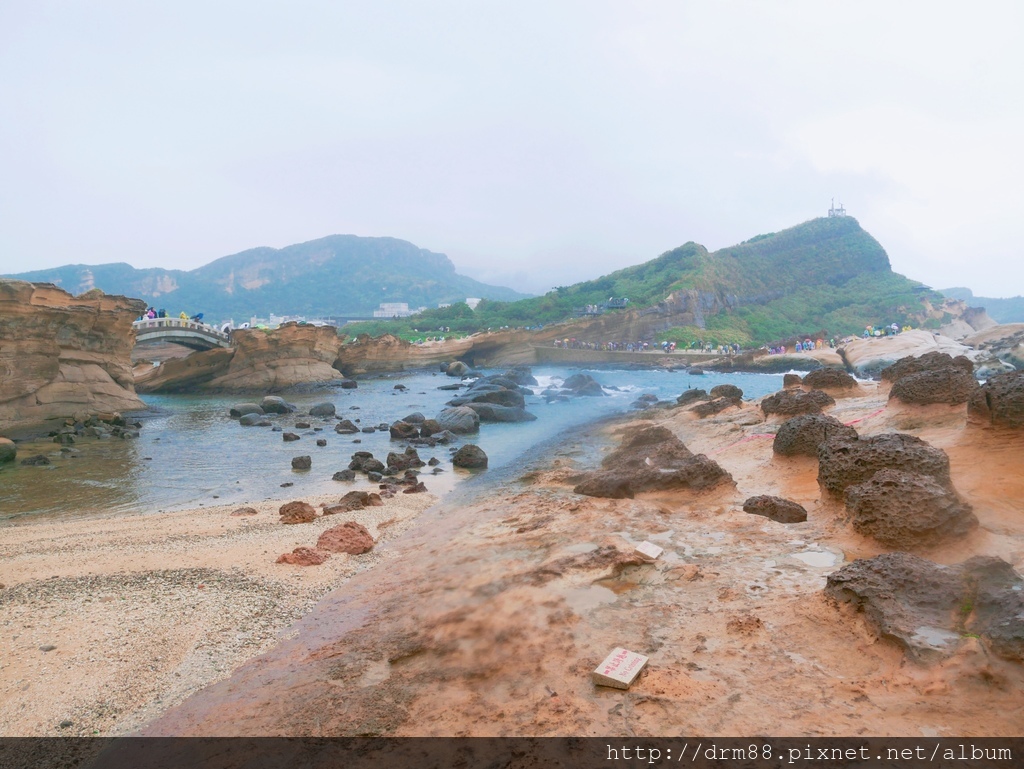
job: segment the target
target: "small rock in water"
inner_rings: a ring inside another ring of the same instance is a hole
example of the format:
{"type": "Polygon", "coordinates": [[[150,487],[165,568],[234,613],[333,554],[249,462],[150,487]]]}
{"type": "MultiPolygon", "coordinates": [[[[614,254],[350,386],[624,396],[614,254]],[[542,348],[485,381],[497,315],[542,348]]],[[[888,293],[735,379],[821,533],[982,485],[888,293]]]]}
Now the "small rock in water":
{"type": "Polygon", "coordinates": [[[309,470],[311,467],[311,457],[307,454],[302,456],[294,457],[291,461],[291,466],[293,470],[309,470]]]}
{"type": "Polygon", "coordinates": [[[280,484],[280,488],[285,488],[290,487],[294,485],[293,482],[285,482],[280,484]]]}
{"type": "Polygon", "coordinates": [[[316,444],[319,447],[323,447],[327,446],[327,440],[325,439],[317,439],[316,444]]]}
{"type": "Polygon", "coordinates": [[[290,432],[285,432],[283,435],[283,440],[287,442],[295,441],[300,440],[300,436],[290,432]]]}

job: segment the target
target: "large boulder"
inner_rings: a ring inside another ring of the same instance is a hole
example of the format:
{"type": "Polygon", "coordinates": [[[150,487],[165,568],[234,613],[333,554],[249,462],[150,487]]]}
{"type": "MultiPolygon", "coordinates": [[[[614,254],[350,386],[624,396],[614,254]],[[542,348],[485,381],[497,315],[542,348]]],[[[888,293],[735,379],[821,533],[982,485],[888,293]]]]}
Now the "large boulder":
{"type": "Polygon", "coordinates": [[[374,458],[371,452],[359,451],[354,453],[350,462],[348,469],[355,471],[368,473],[373,472],[382,473],[386,468],[383,462],[374,458]]]}
{"type": "Polygon", "coordinates": [[[793,373],[786,373],[783,377],[783,385],[784,389],[798,388],[802,385],[803,381],[800,375],[793,373]]]}
{"type": "Polygon", "coordinates": [[[761,409],[765,415],[777,414],[787,416],[812,413],[819,413],[825,408],[835,404],[835,400],[822,390],[813,390],[806,392],[795,390],[784,390],[766,397],[761,402],[761,409]]]}
{"type": "Polygon", "coordinates": [[[590,375],[581,372],[570,376],[562,383],[562,388],[569,390],[575,395],[584,396],[604,396],[606,394],[600,384],[590,375]]]}
{"type": "Polygon", "coordinates": [[[703,455],[695,455],[666,427],[654,426],[627,433],[618,449],[605,457],[600,470],[587,474],[574,489],[575,493],[598,497],[631,498],[640,492],[676,489],[703,490],[732,480],[731,476],[714,461],[703,455]]]}
{"type": "Polygon", "coordinates": [[[879,375],[882,381],[894,383],[907,376],[921,372],[945,369],[951,367],[959,369],[973,377],[974,371],[973,363],[965,356],[961,355],[954,357],[946,353],[936,351],[932,351],[916,357],[910,356],[901,358],[881,371],[879,375]]]}
{"type": "Polygon", "coordinates": [[[293,457],[291,461],[291,468],[294,470],[309,470],[311,467],[311,457],[308,455],[293,457]]]}
{"type": "Polygon", "coordinates": [[[845,504],[855,530],[864,535],[872,537],[888,547],[904,550],[926,547],[963,536],[979,524],[969,505],[961,500],[951,488],[939,484],[929,476],[892,469],[883,469],[875,473],[869,480],[848,487],[845,492],[845,504]]]}
{"type": "Polygon", "coordinates": [[[912,659],[919,662],[934,662],[954,654],[969,637],[976,635],[993,654],[1017,662],[1024,661],[1024,582],[1009,564],[995,557],[979,556],[952,566],[944,566],[907,553],[897,552],[854,561],[828,577],[825,592],[834,601],[851,605],[863,613],[878,635],[901,646],[912,659]]]}
{"type": "Polygon", "coordinates": [[[443,432],[443,429],[437,421],[433,419],[425,419],[419,423],[419,432],[422,437],[429,437],[439,433],[443,432]]]}
{"type": "Polygon", "coordinates": [[[294,406],[284,401],[284,399],[278,396],[265,396],[259,404],[265,413],[287,414],[296,410],[294,406]]]}
{"type": "Polygon", "coordinates": [[[236,418],[251,414],[263,415],[265,412],[259,404],[253,403],[239,403],[229,407],[229,416],[236,418]]]}
{"type": "Polygon", "coordinates": [[[524,366],[517,366],[503,373],[503,377],[514,382],[520,386],[538,386],[539,384],[535,377],[533,376],[531,368],[524,366]]]}
{"type": "Polygon", "coordinates": [[[352,555],[359,555],[370,551],[374,545],[374,541],[368,530],[359,523],[349,521],[324,531],[317,540],[317,549],[337,553],[346,553],[352,555]]]}
{"type": "Polygon", "coordinates": [[[419,430],[417,426],[403,421],[396,421],[389,427],[390,437],[395,440],[406,440],[419,436],[419,430]]]}
{"type": "Polygon", "coordinates": [[[4,464],[9,462],[13,462],[16,458],[17,452],[16,444],[8,438],[0,437],[0,464],[4,464]]]}
{"type": "Polygon", "coordinates": [[[827,367],[808,372],[802,379],[802,384],[809,388],[827,390],[845,390],[857,388],[857,382],[850,374],[840,369],[827,367]]]}
{"type": "Polygon", "coordinates": [[[501,389],[485,392],[476,393],[471,389],[466,394],[464,398],[455,399],[462,402],[452,402],[451,405],[468,405],[471,403],[487,403],[510,407],[516,407],[521,408],[525,407],[525,399],[522,393],[517,390],[501,389]]]}
{"type": "Polygon", "coordinates": [[[985,384],[973,393],[969,401],[968,409],[971,416],[995,426],[1019,429],[1024,427],[1024,371],[1015,371],[996,375],[987,380],[985,384]]]}
{"type": "Polygon", "coordinates": [[[897,399],[905,403],[925,405],[941,403],[946,404],[965,404],[980,387],[973,374],[953,365],[944,368],[921,371],[901,376],[893,385],[890,391],[890,399],[897,399]]]}
{"type": "Polygon", "coordinates": [[[336,408],[334,404],[330,402],[323,402],[314,405],[309,410],[309,415],[317,417],[333,417],[336,413],[336,408]]]}
{"type": "Polygon", "coordinates": [[[858,435],[855,429],[845,425],[832,416],[820,414],[806,414],[791,418],[781,425],[773,442],[773,452],[785,456],[806,456],[817,457],[819,447],[829,439],[845,440],[856,440],[858,435]]]}
{"type": "Polygon", "coordinates": [[[721,384],[713,387],[709,394],[712,399],[721,398],[726,398],[740,400],[743,396],[743,392],[741,388],[731,384],[721,384]]]}
{"type": "Polygon", "coordinates": [[[435,422],[440,426],[441,430],[457,434],[465,434],[479,431],[480,418],[476,411],[465,406],[444,408],[435,418],[435,422]]]}
{"type": "Polygon", "coordinates": [[[454,361],[448,365],[445,371],[446,375],[452,377],[463,377],[470,373],[471,370],[469,366],[463,362],[459,361],[454,361]]]}
{"type": "Polygon", "coordinates": [[[848,487],[865,482],[880,470],[893,469],[929,476],[942,486],[951,488],[948,456],[941,450],[914,436],[901,433],[890,433],[854,440],[831,440],[822,444],[818,451],[819,464],[818,483],[829,494],[841,498],[848,487]]]}
{"type": "Polygon", "coordinates": [[[286,524],[296,524],[312,522],[316,517],[316,509],[304,501],[293,501],[284,504],[279,508],[280,522],[286,524]]]}
{"type": "Polygon", "coordinates": [[[485,452],[477,446],[473,444],[464,444],[452,457],[452,466],[470,469],[482,469],[488,467],[488,458],[485,452]]]}
{"type": "Polygon", "coordinates": [[[464,406],[477,414],[481,422],[518,422],[533,421],[537,419],[535,415],[522,408],[505,406],[489,403],[480,403],[472,402],[464,406]]]}
{"type": "Polygon", "coordinates": [[[765,495],[761,495],[749,498],[743,503],[743,511],[751,514],[763,516],[780,523],[794,523],[807,521],[807,512],[802,506],[795,502],[780,497],[765,495]]]}

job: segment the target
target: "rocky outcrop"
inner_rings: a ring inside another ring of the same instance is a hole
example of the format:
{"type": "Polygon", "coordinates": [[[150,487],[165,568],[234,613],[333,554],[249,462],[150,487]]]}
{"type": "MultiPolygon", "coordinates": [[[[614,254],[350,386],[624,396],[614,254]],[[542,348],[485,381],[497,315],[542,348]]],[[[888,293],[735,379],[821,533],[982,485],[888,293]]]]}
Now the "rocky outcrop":
{"type": "Polygon", "coordinates": [[[678,396],[676,400],[678,405],[683,406],[702,400],[708,400],[710,397],[708,393],[702,389],[688,389],[678,396]]]}
{"type": "Polygon", "coordinates": [[[895,383],[905,377],[923,372],[938,371],[950,368],[954,368],[973,376],[974,367],[970,359],[963,355],[952,356],[947,353],[938,351],[932,351],[916,357],[910,356],[902,358],[882,370],[879,374],[879,378],[885,382],[895,383]]]}
{"type": "Polygon", "coordinates": [[[995,375],[973,393],[968,405],[969,414],[974,419],[995,426],[1017,429],[1024,427],[1024,370],[995,375]]]}
{"type": "Polygon", "coordinates": [[[807,373],[801,381],[804,386],[812,389],[845,391],[858,388],[857,382],[849,373],[836,368],[826,367],[807,373]]]}
{"type": "Polygon", "coordinates": [[[921,329],[917,329],[889,337],[856,339],[846,344],[840,351],[848,368],[863,377],[876,376],[885,368],[904,358],[919,357],[931,352],[947,353],[952,357],[965,355],[970,352],[968,347],[947,337],[921,329]]]}
{"type": "Polygon", "coordinates": [[[972,636],[978,637],[992,653],[1015,662],[1024,661],[1024,582],[1009,564],[996,557],[979,556],[952,566],[943,566],[910,554],[899,552],[856,561],[828,576],[825,594],[838,603],[851,605],[863,613],[878,635],[901,646],[912,660],[925,663],[938,661],[952,655],[972,636]]]}
{"type": "Polygon", "coordinates": [[[145,406],[136,395],[131,360],[134,337],[132,323],[145,309],[145,302],[118,296],[108,296],[95,289],[76,297],[50,284],[36,284],[12,280],[0,280],[0,382],[0,429],[37,424],[49,419],[71,416],[75,412],[115,412],[141,409],[145,406]]]}
{"type": "Polygon", "coordinates": [[[937,404],[941,403],[954,405],[966,403],[979,386],[972,373],[968,373],[954,365],[936,370],[921,371],[901,377],[894,384],[890,392],[890,399],[896,399],[904,403],[922,405],[937,404]]]}
{"type": "Polygon", "coordinates": [[[642,429],[627,435],[618,449],[604,458],[601,470],[587,474],[574,489],[575,493],[598,497],[615,498],[633,498],[636,493],[674,489],[705,490],[724,482],[732,482],[732,477],[715,462],[704,455],[695,455],[667,428],[656,426],[642,429]]]}
{"type": "Polygon", "coordinates": [[[831,440],[821,445],[818,455],[819,459],[818,481],[823,490],[835,497],[842,498],[848,487],[865,482],[881,470],[892,469],[929,476],[945,488],[951,488],[949,459],[945,452],[914,436],[901,433],[888,433],[871,437],[854,440],[831,440]]]}
{"type": "Polygon", "coordinates": [[[888,547],[905,550],[931,546],[963,536],[978,526],[978,521],[969,505],[962,501],[952,489],[938,483],[929,476],[893,469],[881,469],[867,481],[848,487],[845,493],[845,504],[855,530],[864,535],[872,537],[888,547]]]}
{"type": "Polygon", "coordinates": [[[731,407],[738,407],[742,405],[740,398],[727,397],[720,397],[707,402],[700,403],[688,409],[699,417],[703,418],[717,414],[731,407]]]}
{"type": "Polygon", "coordinates": [[[807,521],[807,512],[802,506],[795,502],[779,497],[767,495],[761,495],[749,498],[743,503],[743,509],[746,513],[763,516],[780,523],[795,523],[807,521]]]}
{"type": "Polygon", "coordinates": [[[346,553],[352,555],[359,555],[370,551],[375,543],[368,530],[357,522],[349,521],[326,530],[319,537],[317,543],[317,549],[335,553],[346,553]]]}
{"type": "Polygon", "coordinates": [[[195,353],[183,359],[167,361],[160,366],[138,372],[136,379],[140,392],[276,392],[302,384],[339,381],[342,375],[334,367],[342,341],[334,327],[288,323],[276,329],[245,329],[233,331],[232,339],[233,348],[195,353]]]}
{"type": "Polygon", "coordinates": [[[773,442],[773,452],[785,456],[806,456],[817,457],[820,446],[830,439],[846,441],[856,440],[858,436],[855,429],[845,425],[833,417],[821,414],[806,414],[789,419],[780,426],[773,442]]]}
{"type": "Polygon", "coordinates": [[[712,388],[709,394],[712,399],[722,398],[726,398],[738,400],[742,399],[743,395],[742,389],[732,384],[720,384],[712,388]]]}
{"type": "Polygon", "coordinates": [[[369,372],[400,371],[415,368],[431,367],[443,362],[448,363],[463,356],[473,348],[476,337],[429,342],[414,345],[390,334],[375,338],[361,334],[353,340],[339,346],[333,366],[349,377],[369,372]]]}
{"type": "Polygon", "coordinates": [[[774,414],[789,416],[801,414],[820,413],[823,409],[835,404],[835,400],[822,390],[813,390],[806,392],[795,390],[784,390],[764,398],[761,402],[761,409],[766,416],[774,414]]]}
{"type": "MultiPolygon", "coordinates": [[[[1024,323],[1011,323],[991,327],[971,335],[964,339],[963,343],[995,357],[998,360],[1018,370],[1024,370],[1024,323]]],[[[980,377],[987,377],[1001,372],[984,369],[980,365],[977,372],[980,377]]]]}

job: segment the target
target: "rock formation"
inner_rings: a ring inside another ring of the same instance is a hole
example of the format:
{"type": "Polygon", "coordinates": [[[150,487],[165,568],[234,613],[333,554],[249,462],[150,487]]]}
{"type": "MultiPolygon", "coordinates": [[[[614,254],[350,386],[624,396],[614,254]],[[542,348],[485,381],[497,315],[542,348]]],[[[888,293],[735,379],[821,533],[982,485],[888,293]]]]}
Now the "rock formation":
{"type": "Polygon", "coordinates": [[[914,436],[901,433],[888,433],[867,438],[828,441],[821,445],[818,455],[819,461],[818,481],[823,490],[832,495],[841,498],[848,487],[867,481],[879,471],[887,469],[903,470],[907,472],[928,476],[944,487],[951,488],[949,459],[945,452],[914,436]]]}
{"type": "Polygon", "coordinates": [[[793,501],[770,495],[762,495],[749,498],[743,503],[743,511],[751,514],[763,516],[780,523],[794,523],[807,521],[807,513],[804,507],[793,501]]]}
{"type": "Polygon", "coordinates": [[[813,390],[806,392],[795,390],[784,390],[761,399],[761,409],[766,416],[774,414],[785,415],[794,415],[812,413],[819,413],[825,408],[835,404],[835,400],[822,390],[813,390]]]}
{"type": "Polygon", "coordinates": [[[656,426],[642,429],[627,435],[618,449],[607,456],[602,462],[602,469],[587,474],[574,489],[575,493],[598,497],[617,498],[633,498],[636,493],[674,489],[701,490],[711,488],[723,482],[732,482],[732,477],[715,462],[702,454],[694,455],[668,428],[656,426]]]}
{"type": "Polygon", "coordinates": [[[0,279],[0,381],[4,382],[0,396],[0,429],[37,424],[49,419],[72,416],[75,412],[115,412],[141,409],[145,405],[136,397],[130,357],[134,341],[132,323],[145,309],[145,302],[118,296],[108,296],[95,289],[76,297],[52,285],[0,279]]]}
{"type": "Polygon", "coordinates": [[[879,635],[900,645],[917,662],[933,662],[952,655],[971,635],[976,636],[996,655],[1012,661],[1024,662],[1024,582],[1009,564],[996,557],[978,556],[953,566],[943,566],[907,553],[897,552],[856,561],[829,576],[825,591],[835,602],[850,604],[863,613],[879,635]]]}
{"type": "Polygon", "coordinates": [[[802,384],[808,388],[824,390],[848,390],[857,388],[857,382],[851,375],[840,369],[826,367],[807,373],[802,380],[802,384]]]}
{"type": "Polygon", "coordinates": [[[921,546],[925,547],[963,536],[978,526],[978,521],[969,505],[963,502],[951,488],[941,485],[929,476],[893,469],[884,469],[875,473],[869,480],[847,487],[844,498],[854,529],[860,533],[872,537],[887,546],[903,550],[911,550],[921,546]]]}
{"type": "Polygon", "coordinates": [[[1017,429],[1024,427],[1024,370],[995,375],[973,393],[968,405],[969,414],[973,418],[995,426],[1017,429]]]}
{"type": "Polygon", "coordinates": [[[828,440],[833,439],[848,441],[856,440],[858,436],[856,430],[843,424],[832,416],[820,414],[806,414],[789,419],[780,426],[773,442],[773,452],[785,456],[806,456],[817,457],[820,446],[828,440]]]}
{"type": "Polygon", "coordinates": [[[337,553],[346,553],[352,555],[359,555],[370,551],[374,545],[374,541],[368,530],[359,523],[349,521],[326,530],[319,537],[317,543],[317,549],[337,553]]]}

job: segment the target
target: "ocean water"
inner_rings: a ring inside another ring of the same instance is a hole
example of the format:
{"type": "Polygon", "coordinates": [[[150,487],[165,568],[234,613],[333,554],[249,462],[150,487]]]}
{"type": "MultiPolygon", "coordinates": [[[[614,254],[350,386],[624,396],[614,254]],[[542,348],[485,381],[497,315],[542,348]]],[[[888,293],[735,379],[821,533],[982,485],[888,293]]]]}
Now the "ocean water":
{"type": "MultiPolygon", "coordinates": [[[[294,414],[268,416],[275,424],[302,437],[289,443],[269,427],[244,427],[227,415],[230,405],[255,398],[217,395],[145,395],[148,411],[138,416],[144,425],[137,440],[79,438],[74,454],[64,454],[48,439],[19,444],[19,458],[43,452],[53,460],[50,466],[5,465],[0,471],[0,524],[26,520],[29,515],[56,518],[161,511],[271,499],[285,501],[308,495],[348,491],[354,485],[330,480],[335,472],[346,468],[355,450],[368,450],[383,461],[389,451],[403,451],[401,442],[391,440],[388,431],[339,436],[332,428],[336,421],[300,416],[314,403],[333,401],[339,416],[357,421],[360,427],[392,422],[416,411],[433,418],[457,392],[436,389],[456,381],[436,372],[424,370],[359,380],[358,390],[327,389],[283,396],[300,409],[294,414]],[[313,458],[310,471],[292,471],[291,459],[304,454],[313,458]],[[301,419],[321,431],[294,428],[301,419]],[[315,446],[317,437],[327,439],[326,447],[315,446]]],[[[640,395],[649,393],[668,401],[690,387],[710,390],[715,384],[730,383],[743,388],[745,398],[756,398],[782,389],[782,375],[730,373],[693,376],[681,371],[534,367],[535,393],[581,370],[591,374],[605,387],[615,387],[607,397],[582,397],[548,405],[540,396],[527,397],[527,409],[539,418],[533,422],[510,424],[482,424],[478,435],[464,436],[456,445],[476,443],[488,454],[490,469],[502,468],[538,446],[596,420],[627,411],[640,395]]],[[[438,458],[443,472],[433,477],[425,467],[423,480],[430,491],[444,492],[471,474],[451,466],[449,447],[419,448],[421,459],[438,458]]]]}

